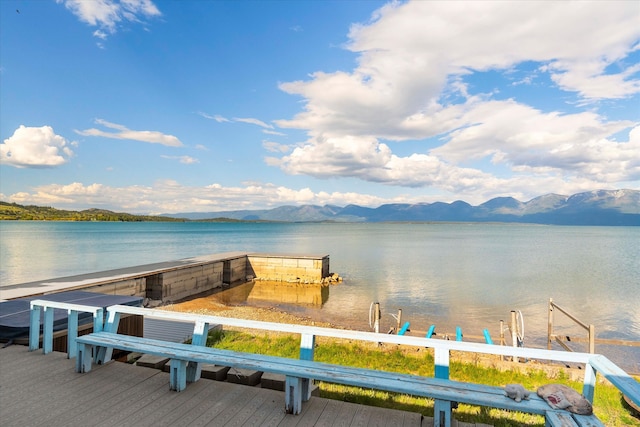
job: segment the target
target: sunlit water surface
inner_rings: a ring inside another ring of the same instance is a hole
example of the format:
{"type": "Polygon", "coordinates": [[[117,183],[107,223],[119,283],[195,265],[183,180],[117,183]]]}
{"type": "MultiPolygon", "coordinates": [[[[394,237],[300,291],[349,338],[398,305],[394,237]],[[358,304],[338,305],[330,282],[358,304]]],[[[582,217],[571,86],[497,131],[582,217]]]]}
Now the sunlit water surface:
{"type": "MultiPolygon", "coordinates": [[[[1,222],[0,227],[0,286],[230,251],[330,255],[331,270],[344,278],[343,283],[331,287],[323,304],[295,304],[279,299],[267,304],[328,322],[368,330],[370,303],[380,302],[383,314],[381,330],[396,326],[392,315],[402,308],[404,320],[411,321],[411,331],[425,331],[433,323],[438,333],[453,332],[459,325],[468,336],[482,335],[482,329],[488,328],[494,338],[499,333],[499,320],[509,321],[511,310],[521,310],[525,320],[525,345],[542,347],[546,345],[548,303],[550,298],[586,323],[595,324],[598,338],[640,341],[640,227],[577,227],[489,224],[451,224],[227,223],[1,222]]],[[[597,351],[606,353],[628,370],[640,373],[640,348],[599,346],[597,351]]],[[[580,336],[587,335],[557,313],[558,332],[580,336]]],[[[248,298],[247,304],[264,305],[265,301],[248,298]]]]}

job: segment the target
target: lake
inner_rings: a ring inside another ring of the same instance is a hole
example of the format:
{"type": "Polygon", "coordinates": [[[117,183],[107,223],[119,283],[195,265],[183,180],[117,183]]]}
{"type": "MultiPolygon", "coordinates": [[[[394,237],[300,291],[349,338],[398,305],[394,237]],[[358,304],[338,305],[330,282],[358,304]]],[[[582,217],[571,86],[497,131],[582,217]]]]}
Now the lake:
{"type": "MultiPolygon", "coordinates": [[[[425,331],[434,323],[438,333],[453,333],[458,325],[468,336],[481,335],[484,328],[489,328],[495,341],[499,332],[499,320],[509,321],[511,310],[521,310],[525,321],[525,346],[545,347],[546,343],[548,302],[550,298],[584,322],[595,324],[597,337],[640,341],[640,227],[573,227],[512,224],[396,223],[215,223],[13,222],[0,220],[0,287],[13,284],[230,251],[330,255],[331,271],[343,277],[343,283],[331,287],[323,304],[294,304],[281,301],[269,303],[284,310],[337,324],[369,331],[369,310],[372,302],[380,302],[382,310],[382,331],[396,325],[393,315],[402,308],[404,321],[411,321],[411,331],[425,331]]],[[[631,372],[640,372],[640,348],[597,346],[596,351],[604,353],[631,372]]],[[[575,336],[587,336],[556,311],[557,331],[575,336]]],[[[246,304],[265,305],[264,301],[250,300],[246,304]]]]}

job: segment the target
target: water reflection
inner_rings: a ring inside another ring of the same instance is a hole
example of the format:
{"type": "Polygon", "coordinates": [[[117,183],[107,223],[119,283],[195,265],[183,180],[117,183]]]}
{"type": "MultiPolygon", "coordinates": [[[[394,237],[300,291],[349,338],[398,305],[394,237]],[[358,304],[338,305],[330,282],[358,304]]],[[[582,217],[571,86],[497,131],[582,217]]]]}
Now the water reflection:
{"type": "Polygon", "coordinates": [[[235,305],[247,303],[251,304],[262,305],[259,303],[268,303],[276,305],[292,305],[300,307],[308,306],[309,307],[320,308],[329,300],[329,286],[317,284],[304,284],[270,281],[254,281],[234,286],[217,293],[212,296],[215,300],[228,305],[235,305]]]}

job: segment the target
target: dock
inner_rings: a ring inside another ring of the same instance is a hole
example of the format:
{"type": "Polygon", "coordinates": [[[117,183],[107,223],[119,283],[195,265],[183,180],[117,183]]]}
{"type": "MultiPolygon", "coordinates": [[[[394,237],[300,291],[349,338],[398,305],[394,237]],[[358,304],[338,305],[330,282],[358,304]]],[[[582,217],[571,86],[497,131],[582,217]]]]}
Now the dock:
{"type": "Polygon", "coordinates": [[[0,423],[3,427],[44,425],[53,426],[83,425],[102,426],[232,426],[382,426],[415,427],[434,425],[432,419],[423,418],[421,414],[362,405],[317,397],[313,397],[304,407],[300,415],[285,414],[281,391],[204,379],[190,385],[182,392],[170,391],[168,373],[158,369],[141,367],[121,362],[114,362],[95,368],[89,376],[74,372],[75,361],[67,358],[66,353],[54,352],[44,356],[41,351],[29,352],[26,346],[12,345],[0,350],[0,423]]]}

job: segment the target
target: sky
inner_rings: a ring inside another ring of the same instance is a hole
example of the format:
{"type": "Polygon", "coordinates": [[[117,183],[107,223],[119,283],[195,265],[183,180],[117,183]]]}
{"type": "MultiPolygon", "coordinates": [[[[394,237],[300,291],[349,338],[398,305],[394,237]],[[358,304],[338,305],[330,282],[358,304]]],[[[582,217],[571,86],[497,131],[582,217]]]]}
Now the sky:
{"type": "Polygon", "coordinates": [[[386,203],[422,203],[464,201],[476,205],[495,197],[510,196],[524,202],[549,193],[567,195],[599,189],[640,189],[640,1],[405,1],[183,0],[1,0],[0,11],[0,201],[76,210],[95,208],[140,214],[266,209],[287,205],[379,206],[386,203]]]}

